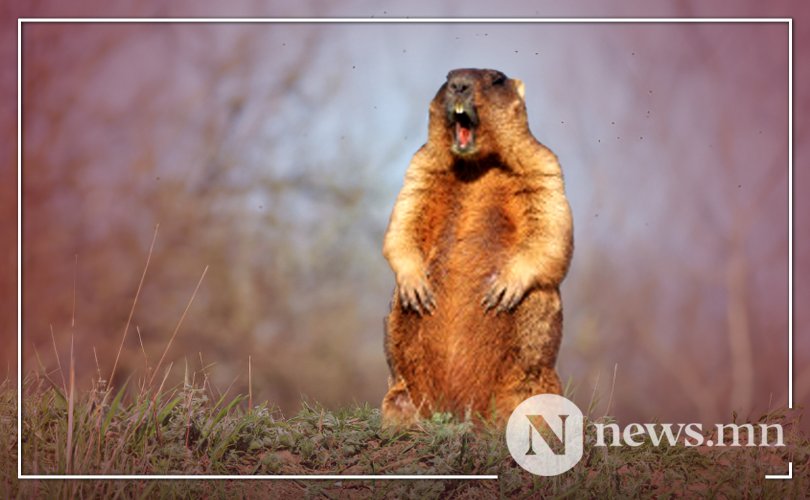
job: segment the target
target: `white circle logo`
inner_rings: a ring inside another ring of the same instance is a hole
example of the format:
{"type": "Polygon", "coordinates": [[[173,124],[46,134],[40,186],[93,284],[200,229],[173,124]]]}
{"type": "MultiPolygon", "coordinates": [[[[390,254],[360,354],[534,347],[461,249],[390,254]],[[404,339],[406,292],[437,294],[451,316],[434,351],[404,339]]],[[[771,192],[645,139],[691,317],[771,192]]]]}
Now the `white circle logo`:
{"type": "Polygon", "coordinates": [[[530,397],[517,406],[508,420],[506,431],[506,439],[509,451],[514,459],[521,467],[534,474],[544,476],[554,476],[569,470],[583,457],[583,434],[584,422],[582,413],[574,403],[562,396],[551,394],[542,394],[530,397]]]}

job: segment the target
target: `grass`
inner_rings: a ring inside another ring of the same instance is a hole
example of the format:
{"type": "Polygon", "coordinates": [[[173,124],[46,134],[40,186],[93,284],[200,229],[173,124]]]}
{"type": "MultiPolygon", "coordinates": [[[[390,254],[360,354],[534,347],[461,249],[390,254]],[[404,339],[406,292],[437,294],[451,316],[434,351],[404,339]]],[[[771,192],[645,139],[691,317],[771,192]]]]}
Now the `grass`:
{"type": "MultiPolygon", "coordinates": [[[[773,412],[763,418],[785,425],[785,448],[702,448],[645,444],[637,447],[596,447],[593,429],[587,425],[583,458],[571,471],[547,479],[526,473],[510,457],[501,432],[438,414],[409,430],[383,429],[378,409],[362,404],[333,411],[305,401],[299,414],[287,418],[269,404],[252,404],[252,366],[248,365],[249,395],[222,394],[209,381],[207,367],[185,376],[180,383],[168,382],[172,365],[161,367],[205,276],[204,271],[156,367],[152,367],[141,342],[145,365],[138,379],[131,378],[121,387],[109,388],[100,370],[90,388],[76,388],[72,338],[68,363],[62,364],[53,338],[57,369],[49,372],[41,363],[36,371],[26,373],[22,386],[23,415],[21,443],[17,442],[17,387],[11,380],[0,381],[0,496],[7,498],[359,498],[632,498],[709,497],[804,498],[810,495],[810,441],[783,412],[773,412]],[[21,448],[23,474],[35,475],[93,474],[118,475],[250,475],[371,474],[394,475],[499,475],[499,480],[238,480],[17,480],[17,460],[21,448]],[[794,465],[793,481],[765,480],[765,475],[784,471],[789,459],[794,465]]],[[[157,227],[109,380],[113,378],[147,270],[157,234],[157,227]]]]}
{"type": "Polygon", "coordinates": [[[198,385],[188,378],[172,388],[162,384],[151,392],[145,383],[137,390],[107,390],[101,380],[82,393],[57,384],[44,372],[30,373],[23,382],[23,471],[27,474],[261,474],[498,474],[500,479],[475,481],[321,480],[247,481],[113,481],[17,480],[16,389],[10,381],[0,384],[0,459],[3,465],[0,493],[3,497],[88,498],[250,497],[367,498],[478,498],[551,496],[559,498],[710,497],[804,498],[810,490],[808,467],[809,441],[781,414],[769,414],[769,422],[780,421],[786,426],[786,447],[777,449],[726,448],[722,451],[679,446],[593,447],[595,436],[587,432],[583,460],[569,472],[550,478],[535,477],[519,468],[510,457],[500,433],[438,414],[412,430],[381,429],[379,410],[363,404],[333,411],[305,402],[300,413],[287,419],[265,404],[248,407],[246,396],[217,395],[205,379],[198,385]],[[778,472],[789,459],[795,463],[793,481],[764,480],[765,474],[778,472]]]}

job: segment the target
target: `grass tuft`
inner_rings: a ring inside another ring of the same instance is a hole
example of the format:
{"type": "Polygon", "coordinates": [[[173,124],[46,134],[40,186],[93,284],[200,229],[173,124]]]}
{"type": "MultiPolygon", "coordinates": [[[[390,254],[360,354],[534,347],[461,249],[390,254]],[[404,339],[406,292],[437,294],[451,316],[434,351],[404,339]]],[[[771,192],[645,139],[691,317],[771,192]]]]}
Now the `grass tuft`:
{"type": "MultiPolygon", "coordinates": [[[[16,390],[7,380],[0,387],[0,458],[5,466],[0,494],[7,497],[79,497],[228,496],[324,496],[328,498],[383,497],[419,498],[572,497],[725,497],[800,498],[808,491],[808,459],[810,444],[783,412],[773,412],[763,418],[785,425],[787,447],[777,449],[743,448],[714,449],[660,446],[647,442],[637,447],[596,447],[596,434],[587,427],[583,460],[568,473],[550,478],[535,477],[519,468],[509,455],[500,432],[453,419],[449,414],[437,414],[410,430],[382,429],[378,410],[365,404],[331,411],[315,403],[304,402],[301,412],[288,418],[268,404],[248,406],[249,396],[211,398],[204,384],[196,385],[193,377],[174,387],[166,386],[166,376],[158,390],[150,394],[146,388],[130,396],[122,386],[111,399],[98,384],[84,393],[68,387],[68,401],[43,373],[31,373],[23,381],[24,420],[22,437],[23,471],[27,474],[200,474],[276,475],[281,474],[498,474],[499,481],[239,481],[17,481],[12,465],[16,463],[16,390]],[[789,459],[795,464],[793,481],[765,481],[765,474],[778,473],[789,459]]],[[[609,424],[609,416],[599,420],[609,424]]]]}

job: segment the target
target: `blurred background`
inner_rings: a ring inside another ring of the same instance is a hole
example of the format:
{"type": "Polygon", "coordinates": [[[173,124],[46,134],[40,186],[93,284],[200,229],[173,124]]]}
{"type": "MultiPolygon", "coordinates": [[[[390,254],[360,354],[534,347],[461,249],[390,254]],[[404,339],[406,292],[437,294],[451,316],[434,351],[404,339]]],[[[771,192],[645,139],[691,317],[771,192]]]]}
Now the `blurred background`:
{"type": "MultiPolygon", "coordinates": [[[[143,372],[145,354],[153,367],[166,346],[205,268],[209,269],[166,357],[178,379],[186,368],[205,371],[217,389],[248,392],[248,356],[252,357],[253,400],[267,400],[291,414],[305,396],[332,408],[358,401],[378,405],[387,385],[382,326],[395,280],[381,254],[382,237],[409,159],[426,138],[428,104],[451,68],[492,67],[525,81],[531,129],[560,158],[574,215],[576,247],[571,271],[563,286],[565,328],[558,369],[580,405],[587,406],[596,392],[598,414],[607,411],[626,421],[728,421],[733,410],[746,417],[787,403],[788,38],[786,24],[428,24],[192,24],[28,24],[23,31],[23,155],[22,160],[23,370],[56,366],[50,330],[61,353],[67,353],[73,331],[81,379],[110,375],[157,224],[158,235],[113,383],[143,372]]],[[[810,367],[796,364],[796,401],[810,395],[810,367]]],[[[690,2],[682,2],[665,15],[695,15],[690,2]]],[[[807,359],[810,343],[797,335],[796,354],[807,359]]],[[[804,239],[794,249],[798,259],[809,254],[804,239]]],[[[807,313],[796,307],[796,324],[806,324],[807,313]]],[[[180,15],[156,9],[136,15],[180,15]]]]}

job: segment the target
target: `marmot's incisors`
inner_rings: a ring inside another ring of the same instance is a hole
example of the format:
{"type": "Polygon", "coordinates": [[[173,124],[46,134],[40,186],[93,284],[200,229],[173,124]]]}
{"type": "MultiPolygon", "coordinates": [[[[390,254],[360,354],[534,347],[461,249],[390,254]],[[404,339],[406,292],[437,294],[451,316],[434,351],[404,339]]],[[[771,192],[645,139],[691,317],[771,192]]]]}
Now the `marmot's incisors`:
{"type": "Polygon", "coordinates": [[[381,406],[386,424],[406,424],[437,411],[492,420],[503,424],[517,404],[533,394],[562,392],[555,366],[563,328],[559,287],[568,270],[573,248],[571,212],[564,191],[563,177],[555,155],[533,137],[529,130],[522,82],[493,70],[461,69],[451,71],[430,105],[428,139],[410,163],[385,236],[383,252],[395,274],[397,285],[387,322],[385,347],[391,374],[390,386],[381,406]]]}

